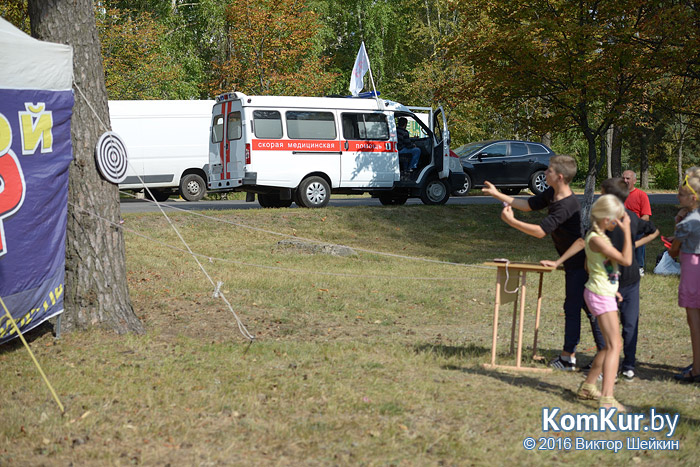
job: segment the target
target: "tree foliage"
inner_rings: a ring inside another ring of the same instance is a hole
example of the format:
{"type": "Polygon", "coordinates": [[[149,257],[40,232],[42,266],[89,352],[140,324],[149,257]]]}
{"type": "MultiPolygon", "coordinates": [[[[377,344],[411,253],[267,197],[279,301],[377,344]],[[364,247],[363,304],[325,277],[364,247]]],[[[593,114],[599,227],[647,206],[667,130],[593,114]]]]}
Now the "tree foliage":
{"type": "MultiPolygon", "coordinates": [[[[415,105],[443,105],[449,117],[454,144],[481,139],[512,138],[536,140],[551,134],[557,151],[579,150],[580,168],[588,169],[591,183],[601,162],[602,138],[609,124],[624,128],[622,161],[626,169],[645,167],[636,135],[651,128],[662,139],[649,146],[649,173],[655,176],[655,169],[678,159],[680,167],[697,161],[700,83],[700,6],[696,0],[584,0],[576,3],[565,0],[304,0],[95,0],[110,99],[161,98],[209,98],[220,92],[234,89],[251,94],[347,94],[350,74],[360,43],[365,41],[375,83],[383,97],[415,105]]],[[[27,30],[26,0],[4,0],[0,6],[0,15],[27,30]]]]}
{"type": "Polygon", "coordinates": [[[145,12],[136,13],[131,10],[111,8],[107,9],[98,8],[96,12],[98,29],[102,44],[102,51],[105,79],[108,95],[111,99],[177,99],[186,98],[197,94],[196,88],[186,81],[183,66],[163,45],[163,39],[167,34],[167,28],[155,20],[152,14],[145,12]]]}
{"type": "Polygon", "coordinates": [[[320,57],[314,39],[320,28],[318,17],[302,0],[244,0],[230,3],[226,9],[227,38],[229,42],[225,60],[214,63],[215,76],[210,88],[213,94],[233,89],[252,94],[318,95],[328,91],[335,77],[333,73],[325,71],[326,60],[320,57]]]}
{"type": "Polygon", "coordinates": [[[599,139],[604,136],[611,124],[623,120],[635,111],[645,93],[659,78],[673,69],[672,45],[681,41],[684,9],[669,2],[640,0],[594,0],[575,2],[564,0],[462,0],[457,5],[462,16],[461,31],[449,45],[451,56],[475,68],[474,81],[461,93],[476,92],[483,96],[497,109],[527,103],[534,109],[526,123],[543,132],[576,127],[588,144],[587,159],[586,206],[591,204],[598,165],[599,139]]]}

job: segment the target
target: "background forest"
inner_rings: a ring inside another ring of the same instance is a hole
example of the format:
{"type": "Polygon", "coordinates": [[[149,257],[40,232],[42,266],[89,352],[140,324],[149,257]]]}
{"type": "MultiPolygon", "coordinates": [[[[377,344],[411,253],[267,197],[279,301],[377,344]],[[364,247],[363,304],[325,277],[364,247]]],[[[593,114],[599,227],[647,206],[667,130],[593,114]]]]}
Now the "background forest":
{"type": "MultiPolygon", "coordinates": [[[[544,140],[557,152],[574,155],[579,161],[578,182],[586,181],[587,193],[599,179],[629,168],[637,171],[643,187],[676,189],[683,169],[700,163],[700,4],[695,1],[608,0],[571,2],[564,0],[198,0],[99,0],[94,2],[109,99],[209,99],[223,91],[238,90],[247,94],[324,95],[347,95],[350,73],[361,41],[365,41],[375,83],[382,97],[413,105],[443,105],[449,116],[453,147],[475,140],[501,138],[544,140]]],[[[30,33],[24,0],[0,0],[0,15],[30,33]]]]}

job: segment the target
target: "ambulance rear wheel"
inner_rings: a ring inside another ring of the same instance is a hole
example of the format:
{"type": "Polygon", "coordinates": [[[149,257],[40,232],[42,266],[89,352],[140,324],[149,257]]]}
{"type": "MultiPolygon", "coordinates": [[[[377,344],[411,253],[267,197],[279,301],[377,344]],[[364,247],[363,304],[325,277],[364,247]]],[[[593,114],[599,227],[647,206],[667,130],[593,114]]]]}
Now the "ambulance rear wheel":
{"type": "Polygon", "coordinates": [[[312,176],[303,180],[297,190],[296,197],[296,201],[301,207],[314,208],[320,208],[326,206],[330,199],[330,187],[326,180],[317,176],[312,176]]]}
{"type": "Polygon", "coordinates": [[[206,184],[203,178],[196,174],[188,174],[181,179],[179,189],[182,198],[188,201],[200,201],[206,194],[206,184]]]}

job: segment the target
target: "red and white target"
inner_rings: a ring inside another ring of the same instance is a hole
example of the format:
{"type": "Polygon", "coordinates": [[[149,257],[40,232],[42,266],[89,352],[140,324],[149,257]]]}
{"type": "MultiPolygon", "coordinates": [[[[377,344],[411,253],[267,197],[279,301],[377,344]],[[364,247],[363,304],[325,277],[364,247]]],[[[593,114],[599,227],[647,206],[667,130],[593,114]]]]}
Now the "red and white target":
{"type": "Polygon", "coordinates": [[[128,161],[128,155],[126,146],[117,133],[108,131],[101,136],[96,146],[95,155],[97,167],[103,177],[107,180],[115,184],[123,182],[126,176],[128,161]]]}

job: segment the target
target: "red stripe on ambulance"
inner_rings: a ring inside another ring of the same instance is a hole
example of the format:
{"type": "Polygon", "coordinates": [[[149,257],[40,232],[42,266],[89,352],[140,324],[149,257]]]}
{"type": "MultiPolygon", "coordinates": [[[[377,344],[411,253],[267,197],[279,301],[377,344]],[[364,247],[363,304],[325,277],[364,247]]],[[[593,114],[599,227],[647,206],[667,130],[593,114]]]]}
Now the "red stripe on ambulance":
{"type": "MultiPolygon", "coordinates": [[[[341,151],[341,142],[334,140],[274,140],[252,139],[252,150],[269,151],[286,151],[337,152],[341,151]]],[[[345,147],[344,151],[363,152],[396,152],[395,142],[387,141],[343,141],[342,147],[345,147]]]]}
{"type": "Polygon", "coordinates": [[[331,152],[336,152],[340,151],[340,142],[336,140],[272,140],[252,139],[252,150],[278,150],[282,151],[286,150],[297,151],[303,151],[322,152],[326,151],[331,152]]]}
{"type": "Polygon", "coordinates": [[[396,152],[395,146],[393,142],[389,141],[344,141],[344,146],[346,145],[348,151],[369,152],[396,152]]]}

